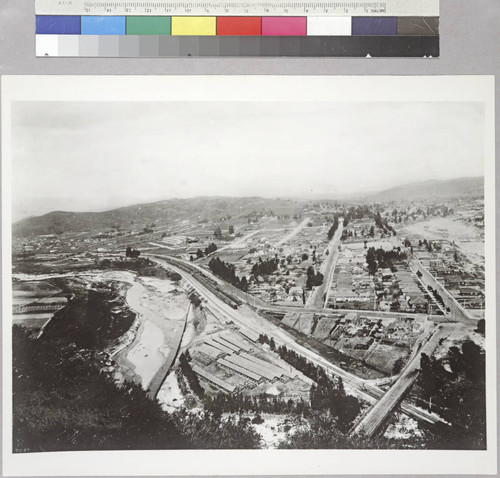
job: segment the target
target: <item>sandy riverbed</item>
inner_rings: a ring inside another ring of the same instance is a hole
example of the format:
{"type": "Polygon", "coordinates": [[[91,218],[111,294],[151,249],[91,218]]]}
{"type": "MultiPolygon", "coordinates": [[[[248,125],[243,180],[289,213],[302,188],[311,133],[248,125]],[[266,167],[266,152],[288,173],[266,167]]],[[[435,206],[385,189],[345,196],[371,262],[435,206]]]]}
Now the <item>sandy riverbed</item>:
{"type": "Polygon", "coordinates": [[[129,380],[134,374],[136,381],[140,381],[144,389],[149,387],[152,380],[163,365],[171,352],[177,349],[181,340],[189,305],[189,301],[184,290],[171,281],[163,279],[149,278],[136,279],[132,286],[128,291],[126,297],[127,302],[132,309],[140,315],[141,324],[131,344],[118,354],[116,359],[120,369],[125,370],[129,380]]]}

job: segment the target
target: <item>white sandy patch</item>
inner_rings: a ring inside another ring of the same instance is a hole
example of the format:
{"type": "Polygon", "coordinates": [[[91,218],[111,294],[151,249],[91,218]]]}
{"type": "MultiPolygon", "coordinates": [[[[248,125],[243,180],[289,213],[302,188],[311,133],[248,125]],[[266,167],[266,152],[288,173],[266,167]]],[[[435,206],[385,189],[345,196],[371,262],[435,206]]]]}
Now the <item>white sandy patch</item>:
{"type": "Polygon", "coordinates": [[[162,407],[165,411],[172,412],[184,405],[185,399],[179,387],[177,379],[175,372],[170,372],[166,378],[159,391],[157,395],[157,399],[160,403],[162,407]]]}
{"type": "Polygon", "coordinates": [[[154,288],[161,292],[166,294],[173,291],[177,288],[175,284],[171,281],[167,279],[160,279],[152,277],[143,277],[142,280],[145,286],[149,286],[154,288]]]}
{"type": "Polygon", "coordinates": [[[396,424],[391,424],[388,428],[384,436],[388,438],[399,439],[408,439],[412,437],[419,437],[423,436],[422,431],[418,427],[418,422],[411,418],[404,415],[400,415],[399,419],[396,424]]]}
{"type": "Polygon", "coordinates": [[[468,257],[472,260],[477,257],[484,261],[485,253],[485,248],[484,241],[458,241],[457,245],[459,246],[461,251],[468,257]]]}
{"type": "Polygon", "coordinates": [[[467,225],[450,217],[440,217],[408,225],[404,227],[403,231],[407,233],[420,235],[428,239],[438,239],[463,240],[478,239],[482,236],[475,227],[467,225]]]}
{"type": "Polygon", "coordinates": [[[271,395],[278,396],[280,393],[276,386],[277,385],[273,385],[266,390],[266,394],[271,395]]]}
{"type": "Polygon", "coordinates": [[[164,349],[164,335],[161,329],[149,321],[146,321],[140,330],[135,344],[130,350],[127,355],[127,359],[135,366],[135,373],[141,377],[143,387],[146,389],[150,382],[165,360],[165,356],[162,352],[164,349]]]}
{"type": "Polygon", "coordinates": [[[262,414],[261,416],[264,421],[262,424],[252,424],[257,433],[261,434],[262,440],[262,447],[268,449],[273,449],[277,448],[278,443],[286,438],[287,432],[285,428],[285,421],[289,421],[285,415],[262,414]]]}

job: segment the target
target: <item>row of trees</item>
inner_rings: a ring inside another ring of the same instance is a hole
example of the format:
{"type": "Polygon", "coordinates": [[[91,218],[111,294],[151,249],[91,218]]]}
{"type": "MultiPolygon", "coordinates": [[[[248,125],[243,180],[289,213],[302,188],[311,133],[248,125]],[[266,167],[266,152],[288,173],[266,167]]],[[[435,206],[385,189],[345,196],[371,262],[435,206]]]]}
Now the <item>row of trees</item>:
{"type": "Polygon", "coordinates": [[[327,411],[335,417],[337,424],[342,431],[347,431],[358,415],[361,409],[361,405],[357,398],[352,396],[346,395],[341,377],[335,381],[330,378],[322,368],[315,365],[300,355],[284,346],[279,346],[277,351],[281,358],[315,382],[317,384],[312,386],[310,392],[311,408],[314,410],[327,411]]]}
{"type": "Polygon", "coordinates": [[[269,344],[272,349],[276,351],[283,360],[315,382],[310,391],[310,406],[311,410],[327,412],[335,417],[337,425],[342,431],[347,431],[360,412],[361,408],[360,402],[353,396],[346,395],[344,388],[342,379],[332,380],[321,367],[315,365],[294,351],[282,346],[276,349],[273,338],[270,338],[266,335],[262,334],[258,337],[260,342],[269,344]]]}
{"type": "Polygon", "coordinates": [[[367,249],[366,260],[369,273],[372,275],[376,273],[378,269],[382,269],[387,268],[394,269],[394,263],[402,261],[406,259],[406,253],[400,249],[401,247],[394,248],[391,250],[387,251],[381,248],[376,249],[372,247],[367,249]]]}
{"type": "Polygon", "coordinates": [[[335,215],[333,221],[333,223],[328,232],[328,240],[331,240],[334,236],[336,231],[337,231],[339,223],[338,219],[338,215],[335,215]]]}
{"type": "Polygon", "coordinates": [[[214,397],[207,396],[204,401],[204,405],[205,409],[216,414],[248,412],[286,414],[307,414],[310,410],[310,404],[302,400],[295,401],[291,399],[287,401],[263,393],[257,396],[251,396],[240,393],[231,395],[220,392],[214,397]]]}
{"type": "Polygon", "coordinates": [[[248,284],[247,280],[245,276],[241,277],[236,276],[235,268],[234,265],[227,263],[223,261],[218,257],[213,257],[210,261],[208,265],[210,269],[214,274],[238,288],[244,291],[248,291],[248,284]]]}

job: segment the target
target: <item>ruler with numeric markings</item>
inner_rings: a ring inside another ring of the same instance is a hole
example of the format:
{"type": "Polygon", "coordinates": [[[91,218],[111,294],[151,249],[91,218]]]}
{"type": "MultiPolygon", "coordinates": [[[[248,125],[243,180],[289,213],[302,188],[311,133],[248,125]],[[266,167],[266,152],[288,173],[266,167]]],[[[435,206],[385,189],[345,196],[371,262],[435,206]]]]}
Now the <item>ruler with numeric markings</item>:
{"type": "Polygon", "coordinates": [[[230,0],[219,2],[211,0],[203,1],[180,1],[164,0],[148,1],[126,0],[107,1],[99,0],[35,0],[35,10],[37,15],[92,15],[115,16],[119,15],[134,16],[182,15],[253,16],[271,16],[275,15],[286,16],[306,15],[325,16],[368,16],[373,17],[384,16],[435,17],[439,16],[439,0],[395,0],[373,1],[298,1],[230,0]]]}
{"type": "Polygon", "coordinates": [[[87,57],[231,57],[274,56],[297,57],[439,57],[439,0],[391,0],[361,1],[294,0],[145,0],[35,0],[36,20],[36,56],[87,57]]]}

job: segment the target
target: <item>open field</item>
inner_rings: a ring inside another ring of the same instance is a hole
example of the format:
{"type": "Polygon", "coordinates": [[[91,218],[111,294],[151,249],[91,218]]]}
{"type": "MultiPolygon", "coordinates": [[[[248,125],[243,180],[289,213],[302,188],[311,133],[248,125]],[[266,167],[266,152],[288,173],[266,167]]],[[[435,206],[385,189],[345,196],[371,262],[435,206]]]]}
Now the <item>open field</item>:
{"type": "Polygon", "coordinates": [[[447,239],[452,241],[469,240],[477,239],[481,238],[481,234],[479,230],[473,226],[467,225],[460,221],[449,217],[440,217],[404,226],[402,233],[410,235],[416,235],[424,237],[428,239],[447,239]]]}

